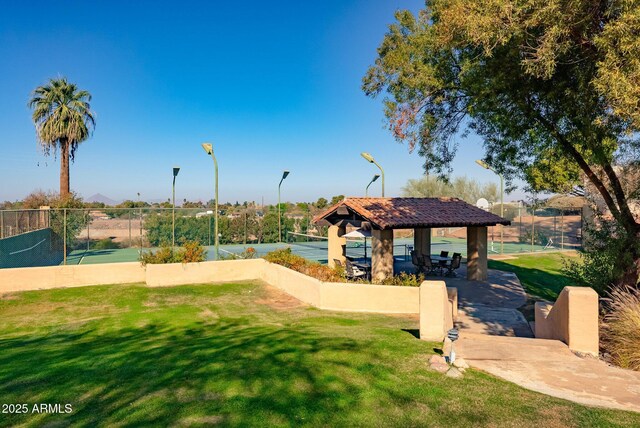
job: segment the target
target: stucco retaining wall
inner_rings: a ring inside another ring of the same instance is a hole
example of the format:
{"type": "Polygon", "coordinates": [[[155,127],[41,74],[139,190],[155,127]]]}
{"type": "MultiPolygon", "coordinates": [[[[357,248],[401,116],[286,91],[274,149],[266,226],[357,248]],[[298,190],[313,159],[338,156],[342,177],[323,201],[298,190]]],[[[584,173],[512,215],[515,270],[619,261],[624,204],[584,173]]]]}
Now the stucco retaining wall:
{"type": "Polygon", "coordinates": [[[0,269],[0,292],[125,283],[145,283],[151,287],[174,286],[178,285],[261,280],[280,289],[301,301],[321,309],[358,312],[397,313],[418,314],[420,310],[420,293],[418,287],[405,287],[362,284],[324,283],[318,280],[279,265],[267,262],[263,259],[251,259],[179,264],[148,265],[144,268],[139,262],[88,265],[0,269]]]}
{"type": "Polygon", "coordinates": [[[139,262],[127,262],[129,263],[82,265],[76,265],[18,268],[0,269],[0,292],[22,291],[66,287],[75,287],[91,285],[118,284],[145,282],[146,271],[139,262]]]}
{"type": "Polygon", "coordinates": [[[419,310],[419,289],[415,287],[388,286],[367,284],[323,283],[321,287],[321,299],[319,307],[323,309],[333,310],[386,313],[406,313],[417,314],[419,310]]]}
{"type": "Polygon", "coordinates": [[[231,282],[253,280],[260,278],[266,262],[262,259],[254,259],[250,260],[238,260],[210,261],[197,263],[149,264],[146,267],[146,276],[143,280],[149,287],[172,286],[188,284],[197,284],[215,282],[231,282]]]}
{"type": "Polygon", "coordinates": [[[575,287],[567,286],[562,291],[553,305],[543,302],[536,302],[535,307],[535,337],[543,339],[554,339],[563,341],[571,350],[591,354],[597,356],[599,351],[599,338],[598,295],[593,289],[585,287],[575,287]]]}

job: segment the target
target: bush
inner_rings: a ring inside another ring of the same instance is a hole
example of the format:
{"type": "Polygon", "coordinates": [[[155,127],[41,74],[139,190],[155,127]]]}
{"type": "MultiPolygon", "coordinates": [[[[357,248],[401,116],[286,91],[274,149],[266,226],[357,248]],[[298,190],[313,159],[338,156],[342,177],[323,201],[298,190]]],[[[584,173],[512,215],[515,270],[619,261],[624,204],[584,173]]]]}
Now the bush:
{"type": "Polygon", "coordinates": [[[281,265],[288,268],[325,282],[340,282],[344,280],[339,271],[328,266],[315,262],[310,261],[300,256],[293,254],[290,248],[285,248],[283,249],[275,250],[265,255],[264,259],[269,262],[281,265]]]}
{"type": "Polygon", "coordinates": [[[220,256],[220,260],[224,260],[253,259],[257,257],[257,253],[254,247],[248,247],[240,253],[230,253],[220,256]]]}
{"type": "Polygon", "coordinates": [[[184,243],[182,251],[178,252],[180,258],[179,262],[184,263],[201,262],[206,260],[206,250],[198,242],[188,241],[184,243]]]}
{"type": "Polygon", "coordinates": [[[113,249],[117,249],[121,248],[120,244],[116,242],[115,242],[110,238],[105,238],[98,241],[93,242],[89,245],[91,249],[100,250],[113,249]]]}
{"type": "Polygon", "coordinates": [[[624,287],[618,287],[609,293],[608,313],[604,318],[602,328],[602,345],[604,349],[610,356],[612,362],[621,367],[628,368],[633,370],[640,371],[640,290],[636,288],[624,287]]]}
{"type": "Polygon", "coordinates": [[[583,229],[583,247],[578,260],[567,259],[564,263],[563,273],[573,279],[578,283],[587,285],[593,288],[600,294],[604,296],[611,289],[614,284],[618,283],[621,277],[627,270],[629,265],[633,263],[630,259],[631,248],[625,232],[616,222],[603,219],[598,219],[597,223],[592,224],[585,222],[583,229]]]}
{"type": "Polygon", "coordinates": [[[203,247],[196,242],[185,242],[182,248],[175,250],[171,247],[167,245],[164,245],[154,253],[154,251],[142,252],[139,259],[143,266],[147,264],[187,263],[196,262],[201,262],[206,260],[206,252],[203,247]]]}
{"type": "Polygon", "coordinates": [[[422,274],[414,274],[402,272],[400,274],[386,279],[379,283],[381,285],[404,286],[415,287],[419,287],[425,279],[425,276],[422,274]]]}

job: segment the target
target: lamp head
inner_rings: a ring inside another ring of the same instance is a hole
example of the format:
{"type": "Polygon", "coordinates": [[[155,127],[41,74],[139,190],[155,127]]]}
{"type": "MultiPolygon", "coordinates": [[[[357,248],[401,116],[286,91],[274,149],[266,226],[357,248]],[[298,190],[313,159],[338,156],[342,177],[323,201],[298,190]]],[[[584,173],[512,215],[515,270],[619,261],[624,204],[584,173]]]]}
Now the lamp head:
{"type": "Polygon", "coordinates": [[[374,158],[370,154],[366,152],[362,152],[361,155],[364,159],[371,163],[375,162],[374,161],[374,158]]]}
{"type": "Polygon", "coordinates": [[[482,160],[476,160],[475,162],[480,166],[483,168],[487,169],[491,169],[490,167],[487,163],[482,160]]]}
{"type": "Polygon", "coordinates": [[[178,174],[180,170],[180,167],[173,167],[173,176],[174,178],[177,177],[178,174]]]}
{"type": "Polygon", "coordinates": [[[379,177],[380,179],[380,175],[379,174],[375,174],[372,179],[371,181],[372,183],[376,181],[379,177]]]}
{"type": "Polygon", "coordinates": [[[202,143],[202,146],[205,152],[209,155],[211,155],[213,152],[212,144],[208,143],[202,143]]]}
{"type": "Polygon", "coordinates": [[[286,179],[290,172],[291,171],[286,170],[284,172],[283,171],[282,180],[286,179]]]}

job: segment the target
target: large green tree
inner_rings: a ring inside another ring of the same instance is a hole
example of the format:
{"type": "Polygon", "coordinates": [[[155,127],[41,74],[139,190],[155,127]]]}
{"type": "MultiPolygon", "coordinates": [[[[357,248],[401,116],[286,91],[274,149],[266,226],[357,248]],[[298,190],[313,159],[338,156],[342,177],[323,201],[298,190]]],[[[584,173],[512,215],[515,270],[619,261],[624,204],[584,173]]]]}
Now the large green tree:
{"type": "Polygon", "coordinates": [[[53,149],[55,155],[60,150],[60,195],[63,199],[70,196],[69,162],[74,160],[76,150],[79,144],[88,139],[95,125],[94,113],[90,109],[91,96],[89,92],[80,89],[74,84],[69,82],[64,78],[50,79],[47,84],[37,87],[33,92],[28,106],[33,110],[32,118],[35,125],[38,142],[40,143],[46,155],[50,154],[53,149]]]}
{"type": "Polygon", "coordinates": [[[434,175],[430,175],[415,179],[409,179],[406,184],[402,189],[403,196],[408,197],[456,197],[475,205],[479,198],[484,198],[493,203],[497,202],[500,197],[498,186],[494,183],[481,184],[464,176],[451,178],[446,181],[434,175]]]}
{"type": "Polygon", "coordinates": [[[640,227],[629,207],[630,192],[625,191],[624,177],[615,165],[638,162],[640,118],[640,3],[636,0],[546,0],[427,0],[425,9],[417,15],[400,10],[378,50],[378,57],[363,79],[363,89],[370,97],[386,93],[384,104],[390,130],[398,140],[405,141],[425,158],[425,167],[445,176],[457,147],[457,137],[471,131],[482,137],[486,151],[485,160],[510,182],[517,177],[524,179],[534,190],[562,191],[579,182],[583,177],[590,182],[620,228],[626,251],[616,259],[617,282],[636,286],[640,272],[640,227]]]}

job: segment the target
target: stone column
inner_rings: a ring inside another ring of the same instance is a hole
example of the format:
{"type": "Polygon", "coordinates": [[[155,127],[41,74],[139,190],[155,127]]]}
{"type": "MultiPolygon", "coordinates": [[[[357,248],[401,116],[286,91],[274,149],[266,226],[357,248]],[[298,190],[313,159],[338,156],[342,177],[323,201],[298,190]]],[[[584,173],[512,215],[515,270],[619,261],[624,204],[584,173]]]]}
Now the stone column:
{"type": "Polygon", "coordinates": [[[374,230],[372,232],[372,280],[381,280],[393,276],[393,230],[374,230]]]}
{"type": "Polygon", "coordinates": [[[333,268],[335,267],[334,259],[339,260],[344,264],[346,259],[346,238],[341,237],[346,233],[346,226],[339,226],[333,225],[328,228],[328,265],[333,268]]]}
{"type": "Polygon", "coordinates": [[[482,227],[467,227],[467,279],[470,280],[486,281],[488,276],[487,253],[487,226],[482,227]]]}
{"type": "Polygon", "coordinates": [[[430,255],[431,251],[431,235],[432,231],[431,228],[414,228],[414,249],[418,256],[424,255],[426,256],[430,255]]]}

